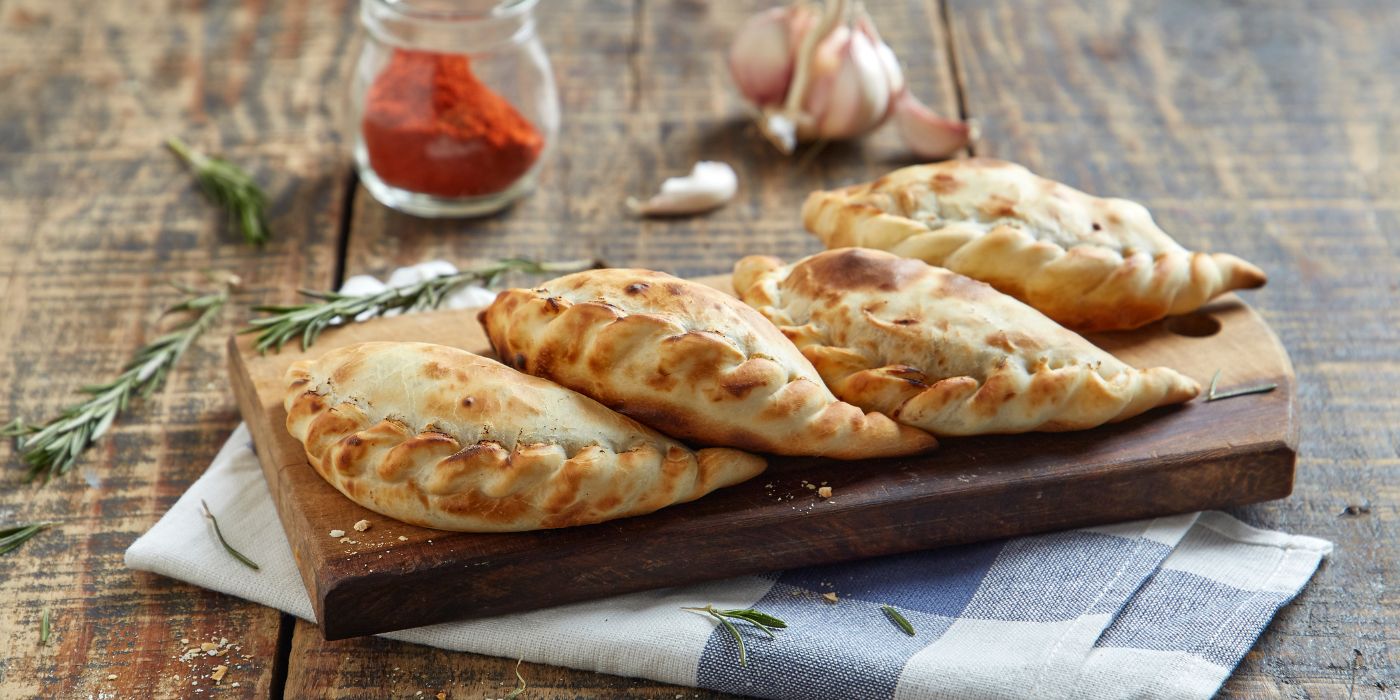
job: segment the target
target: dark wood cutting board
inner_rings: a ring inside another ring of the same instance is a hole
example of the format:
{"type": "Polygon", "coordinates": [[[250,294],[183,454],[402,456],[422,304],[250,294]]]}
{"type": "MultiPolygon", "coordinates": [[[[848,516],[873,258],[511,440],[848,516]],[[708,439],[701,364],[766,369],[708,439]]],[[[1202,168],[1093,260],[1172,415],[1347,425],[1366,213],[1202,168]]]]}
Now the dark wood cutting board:
{"type": "MultiPolygon", "coordinates": [[[[579,528],[511,534],[452,533],[411,526],[363,509],[329,486],[307,463],[300,443],[285,432],[282,375],[292,362],[336,347],[371,340],[409,340],[450,344],[489,356],[491,350],[473,310],[443,311],[369,321],[327,331],[307,354],[294,347],[262,357],[251,350],[251,336],[235,336],[229,343],[232,383],[324,635],[333,640],[466,618],[521,611],[645,589],[988,539],[1249,503],[1288,496],[1292,488],[1297,442],[1293,371],[1286,352],[1259,315],[1231,294],[1198,313],[1132,332],[1089,336],[1091,340],[1135,366],[1168,365],[1206,384],[1222,368],[1221,390],[1267,382],[1279,384],[1275,392],[1158,410],[1124,423],[1084,432],[950,439],[926,456],[859,462],[773,458],[768,472],[746,483],[650,515],[579,528]],[[823,501],[809,484],[832,486],[834,497],[823,501]],[[352,529],[362,518],[373,525],[365,532],[352,529]],[[345,530],[344,539],[328,536],[331,530],[345,530]]],[[[728,276],[704,280],[727,290],[728,276]]]]}

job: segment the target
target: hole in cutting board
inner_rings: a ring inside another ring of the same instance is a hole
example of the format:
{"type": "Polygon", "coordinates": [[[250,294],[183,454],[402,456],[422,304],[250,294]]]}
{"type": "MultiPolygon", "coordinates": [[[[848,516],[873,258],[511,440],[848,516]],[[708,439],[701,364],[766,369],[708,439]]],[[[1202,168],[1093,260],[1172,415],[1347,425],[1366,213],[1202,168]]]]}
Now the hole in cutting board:
{"type": "Polygon", "coordinates": [[[1210,315],[1203,313],[1194,313],[1168,318],[1165,322],[1165,328],[1170,332],[1178,335],[1190,337],[1207,337],[1217,334],[1221,329],[1221,322],[1210,315]]]}

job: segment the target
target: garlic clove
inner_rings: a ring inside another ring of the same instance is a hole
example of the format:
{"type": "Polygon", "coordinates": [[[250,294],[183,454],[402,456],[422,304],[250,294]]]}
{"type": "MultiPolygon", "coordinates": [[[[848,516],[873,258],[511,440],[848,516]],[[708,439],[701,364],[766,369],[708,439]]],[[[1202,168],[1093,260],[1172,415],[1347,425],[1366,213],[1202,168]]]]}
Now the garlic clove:
{"type": "MultiPolygon", "coordinates": [[[[906,90],[906,83],[898,60],[892,49],[886,44],[878,41],[875,45],[875,50],[882,66],[888,83],[888,90],[890,95],[902,95],[906,90]]],[[[893,112],[897,100],[891,100],[889,106],[889,113],[893,112]]]]}
{"type": "Polygon", "coordinates": [[[788,38],[789,46],[793,54],[794,62],[796,58],[795,53],[806,35],[815,29],[820,21],[822,13],[820,9],[804,2],[798,2],[785,8],[789,13],[786,18],[789,32],[788,38]]]}
{"type": "Polygon", "coordinates": [[[902,140],[919,157],[927,159],[940,159],[949,157],[968,145],[976,136],[974,123],[945,118],[937,114],[918,100],[911,92],[907,91],[895,102],[894,119],[902,140]]]}
{"type": "Polygon", "coordinates": [[[814,51],[811,68],[813,76],[832,75],[840,69],[848,49],[851,37],[851,30],[845,26],[837,26],[824,38],[817,45],[814,51]]]}
{"type": "Polygon", "coordinates": [[[814,48],[810,66],[807,92],[800,106],[803,113],[810,118],[803,120],[798,132],[801,139],[808,140],[821,134],[812,133],[818,129],[819,117],[825,115],[831,102],[837,76],[842,70],[849,52],[850,30],[844,26],[838,26],[814,48]]]}
{"type": "Polygon", "coordinates": [[[873,45],[886,78],[890,95],[897,97],[889,101],[888,108],[884,118],[889,117],[894,111],[897,102],[897,98],[903,94],[907,86],[899,60],[891,47],[883,41],[876,28],[872,19],[863,10],[858,18],[856,24],[857,29],[866,36],[873,45]]]}
{"type": "Polygon", "coordinates": [[[889,111],[890,97],[889,82],[880,58],[871,39],[862,33],[848,33],[840,64],[834,73],[816,76],[803,110],[816,117],[812,134],[799,133],[799,137],[812,138],[844,139],[860,135],[878,126],[889,111]]]}
{"type": "Polygon", "coordinates": [[[700,213],[722,206],[732,199],[737,191],[737,175],[731,166],[723,162],[701,161],[695,164],[689,175],[669,178],[663,182],[659,193],[645,202],[632,198],[627,199],[627,206],[636,214],[645,216],[658,215],[680,215],[700,213]]]}
{"type": "Polygon", "coordinates": [[[736,32],[728,57],[730,72],[744,97],[752,103],[760,107],[781,102],[786,94],[795,63],[794,46],[801,35],[794,35],[794,19],[800,15],[809,15],[810,11],[795,6],[774,8],[751,16],[736,32]]]}

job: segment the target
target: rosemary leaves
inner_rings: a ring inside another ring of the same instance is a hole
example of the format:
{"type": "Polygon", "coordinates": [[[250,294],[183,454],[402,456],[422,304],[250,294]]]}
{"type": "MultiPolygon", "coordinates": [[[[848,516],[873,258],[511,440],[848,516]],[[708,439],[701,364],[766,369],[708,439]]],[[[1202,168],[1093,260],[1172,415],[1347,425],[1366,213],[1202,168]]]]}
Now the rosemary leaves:
{"type": "Polygon", "coordinates": [[[300,290],[301,294],[318,301],[300,305],[266,305],[253,308],[269,315],[253,319],[243,333],[256,333],[256,349],[261,353],[271,350],[278,351],[290,340],[299,338],[303,350],[313,344],[321,332],[331,326],[381,316],[392,310],[416,311],[437,308],[452,291],[469,284],[491,285],[502,275],[509,272],[521,272],[533,274],[575,272],[595,265],[592,261],[541,262],[522,259],[506,259],[419,282],[415,284],[366,295],[349,295],[328,291],[300,290]]]}
{"type": "Polygon", "coordinates": [[[912,637],[917,635],[915,629],[912,625],[895,607],[885,604],[880,606],[880,610],[897,626],[906,634],[912,637]]]}
{"type": "Polygon", "coordinates": [[[40,629],[39,642],[41,646],[48,644],[51,636],[51,611],[46,608],[42,614],[40,629]]]}
{"type": "Polygon", "coordinates": [[[244,171],[226,160],[208,155],[194,149],[177,137],[167,139],[167,145],[193,172],[203,191],[213,202],[226,209],[231,225],[239,230],[247,243],[260,247],[269,240],[270,234],[266,218],[266,197],[253,179],[244,171]]]}
{"type": "Polygon", "coordinates": [[[254,570],[260,570],[259,565],[254,562],[236,549],[229,543],[223,534],[217,520],[208,507],[207,503],[201,499],[202,513],[211,523],[217,538],[227,552],[240,562],[254,570]]]}
{"type": "Polygon", "coordinates": [[[1252,394],[1272,392],[1279,386],[1275,383],[1270,383],[1219,392],[1217,392],[1217,384],[1223,370],[1219,368],[1214,374],[1211,380],[1204,400],[1208,402],[1252,394]]]}
{"type": "Polygon", "coordinates": [[[169,372],[198,337],[210,328],[228,301],[231,288],[237,284],[237,278],[230,276],[218,292],[198,292],[182,285],[175,286],[193,296],[167,309],[165,313],[189,312],[191,317],[139,350],[118,377],[104,384],[88,386],[80,390],[90,398],[64,410],[60,415],[41,426],[27,424],[21,417],[0,428],[0,436],[14,438],[17,452],[28,466],[26,481],[42,478],[45,483],[53,476],[66,474],[77,461],[80,455],[106,433],[118,415],[125,410],[133,396],[148,397],[163,384],[169,372]]]}
{"type": "Polygon", "coordinates": [[[31,524],[0,527],[0,555],[13,551],[40,532],[55,524],[50,522],[40,522],[31,524]]]}
{"type": "Polygon", "coordinates": [[[752,609],[741,609],[721,610],[714,608],[712,604],[701,607],[683,607],[682,610],[702,612],[711,616],[721,624],[736,642],[740,666],[747,666],[747,657],[746,650],[742,635],[738,629],[730,620],[735,619],[746,622],[762,631],[770,638],[774,638],[773,629],[785,629],[788,625],[783,621],[771,615],[752,609]]]}

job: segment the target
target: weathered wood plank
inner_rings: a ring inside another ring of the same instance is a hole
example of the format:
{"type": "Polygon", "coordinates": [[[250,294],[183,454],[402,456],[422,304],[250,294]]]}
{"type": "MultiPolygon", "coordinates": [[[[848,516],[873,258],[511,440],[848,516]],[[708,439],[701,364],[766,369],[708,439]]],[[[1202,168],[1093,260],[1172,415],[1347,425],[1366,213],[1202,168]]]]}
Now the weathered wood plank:
{"type": "Polygon", "coordinates": [[[23,485],[9,441],[0,450],[5,489],[0,498],[0,522],[58,519],[63,525],[4,557],[0,589],[0,697],[201,697],[215,664],[231,665],[222,691],[265,698],[274,683],[280,616],[276,611],[124,568],[121,552],[159,517],[203,470],[238,420],[223,372],[222,343],[252,300],[287,299],[298,285],[330,285],[347,173],[323,95],[326,85],[336,86],[353,24],[353,3],[177,4],[149,1],[121,3],[6,2],[0,8],[0,236],[0,415],[45,419],[75,399],[75,388],[116,373],[134,350],[152,338],[159,311],[181,295],[163,284],[172,278],[198,284],[200,270],[229,270],[244,278],[244,293],[220,326],[193,350],[155,399],[139,403],[69,476],[43,488],[23,485]],[[175,133],[244,164],[267,186],[277,240],[261,253],[240,243],[160,143],[175,133]],[[225,638],[241,647],[226,656],[179,660],[186,647],[225,638]],[[52,610],[54,636],[47,647],[38,646],[39,621],[44,609],[52,610]]]}
{"type": "Polygon", "coordinates": [[[1260,525],[1333,539],[1338,549],[1297,602],[1284,611],[1225,688],[1226,697],[1347,697],[1351,693],[1353,648],[1364,654],[1355,674],[1355,698],[1392,694],[1399,674],[1400,599],[1394,587],[1400,474],[1394,426],[1400,423],[1400,308],[1397,297],[1400,160],[1386,157],[1400,141],[1400,124],[1393,118],[1400,78],[1400,17],[1389,2],[1273,3],[1152,2],[1135,0],[1000,2],[953,0],[951,34],[969,111],[984,125],[980,154],[1009,158],[1094,193],[1134,197],[1151,207],[1164,228],[1188,245],[1238,253],[1268,270],[1270,285],[1249,297],[1289,347],[1300,383],[1302,437],[1296,495],[1283,501],[1242,509],[1238,515],[1260,525]],[[1369,505],[1369,511],[1345,515],[1348,505],[1369,505]]]}

